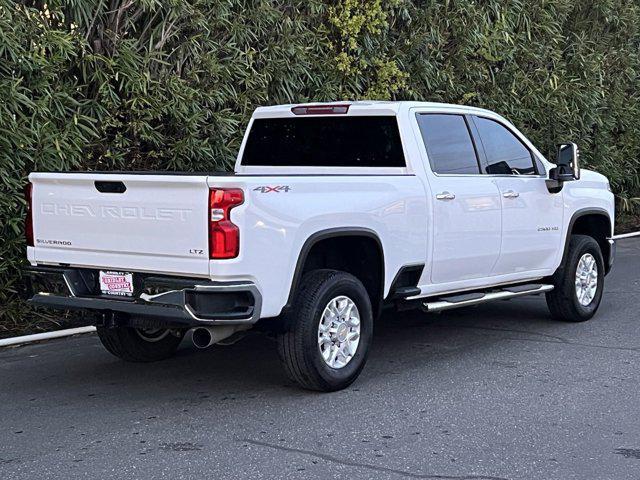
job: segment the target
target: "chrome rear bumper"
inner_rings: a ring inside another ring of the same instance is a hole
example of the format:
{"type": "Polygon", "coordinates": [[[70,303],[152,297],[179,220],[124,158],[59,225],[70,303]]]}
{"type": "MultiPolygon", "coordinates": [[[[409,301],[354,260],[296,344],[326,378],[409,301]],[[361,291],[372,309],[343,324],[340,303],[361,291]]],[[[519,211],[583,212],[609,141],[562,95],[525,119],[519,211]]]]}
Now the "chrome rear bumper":
{"type": "Polygon", "coordinates": [[[122,314],[121,318],[141,317],[174,326],[192,327],[201,326],[251,324],[257,322],[260,317],[262,301],[260,293],[255,284],[248,282],[212,282],[205,279],[196,279],[180,277],[158,276],[134,272],[134,297],[114,297],[101,294],[97,285],[97,270],[60,267],[39,267],[27,268],[29,283],[29,302],[37,306],[55,309],[88,310],[100,313],[118,312],[122,314]]]}

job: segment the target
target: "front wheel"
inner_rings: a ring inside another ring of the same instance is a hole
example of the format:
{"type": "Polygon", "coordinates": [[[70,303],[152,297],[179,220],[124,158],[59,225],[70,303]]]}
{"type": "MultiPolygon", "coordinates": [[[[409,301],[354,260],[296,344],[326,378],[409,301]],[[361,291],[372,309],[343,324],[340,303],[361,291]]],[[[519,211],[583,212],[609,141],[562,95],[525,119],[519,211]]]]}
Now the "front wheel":
{"type": "Polygon", "coordinates": [[[183,330],[161,329],[146,329],[126,327],[117,327],[113,328],[97,327],[97,334],[104,347],[112,354],[126,361],[135,362],[151,362],[165,359],[174,355],[183,337],[183,330]]]}
{"type": "Polygon", "coordinates": [[[553,277],[554,290],[546,294],[547,303],[553,317],[560,320],[572,322],[579,322],[588,320],[594,316],[600,304],[604,287],[604,261],[599,245],[593,237],[582,235],[571,235],[569,246],[565,262],[553,277]]]}
{"type": "Polygon", "coordinates": [[[365,364],[372,338],[373,320],[371,303],[367,292],[361,282],[355,277],[347,273],[333,270],[317,270],[306,275],[296,293],[292,307],[286,318],[287,330],[278,336],[278,350],[281,361],[289,377],[303,388],[320,391],[336,391],[347,387],[357,378],[365,364]]]}

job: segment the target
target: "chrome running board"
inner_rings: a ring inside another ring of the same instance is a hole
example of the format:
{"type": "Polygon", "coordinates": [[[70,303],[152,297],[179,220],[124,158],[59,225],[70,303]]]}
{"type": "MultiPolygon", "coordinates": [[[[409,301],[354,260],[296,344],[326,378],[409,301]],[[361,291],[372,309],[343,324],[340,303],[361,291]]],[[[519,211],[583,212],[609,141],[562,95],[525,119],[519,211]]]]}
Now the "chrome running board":
{"type": "Polygon", "coordinates": [[[530,284],[507,287],[489,292],[482,292],[462,294],[445,296],[426,301],[422,304],[424,309],[429,312],[437,312],[456,308],[484,303],[496,300],[504,300],[527,295],[534,295],[548,292],[554,289],[554,285],[544,284],[530,284]]]}

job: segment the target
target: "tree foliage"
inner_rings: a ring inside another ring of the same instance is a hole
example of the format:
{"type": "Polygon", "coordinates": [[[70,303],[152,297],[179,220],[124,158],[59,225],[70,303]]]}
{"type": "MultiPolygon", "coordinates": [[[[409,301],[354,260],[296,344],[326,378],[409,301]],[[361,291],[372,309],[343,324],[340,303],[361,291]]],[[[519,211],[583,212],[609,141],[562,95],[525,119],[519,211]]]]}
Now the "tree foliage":
{"type": "Polygon", "coordinates": [[[569,139],[579,142],[586,165],[610,176],[621,206],[631,209],[640,195],[640,59],[640,6],[633,0],[472,0],[334,0],[330,1],[234,0],[0,0],[0,229],[0,328],[12,328],[23,320],[24,304],[17,300],[21,282],[19,268],[24,262],[22,189],[29,171],[37,170],[155,170],[209,171],[230,168],[252,109],[261,104],[350,99],[415,99],[469,104],[489,108],[508,116],[545,152],[551,153],[556,142],[569,139]]]}

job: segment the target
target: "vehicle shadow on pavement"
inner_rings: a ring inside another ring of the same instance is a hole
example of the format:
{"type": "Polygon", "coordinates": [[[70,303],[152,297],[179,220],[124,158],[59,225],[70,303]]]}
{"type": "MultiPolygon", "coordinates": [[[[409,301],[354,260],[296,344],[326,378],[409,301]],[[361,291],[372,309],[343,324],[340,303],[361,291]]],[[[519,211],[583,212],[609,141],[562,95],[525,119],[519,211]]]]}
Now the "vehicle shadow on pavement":
{"type": "MultiPolygon", "coordinates": [[[[103,401],[123,402],[123,395],[129,400],[175,401],[180,396],[192,403],[208,402],[212,398],[223,399],[262,395],[275,396],[308,395],[286,379],[278,360],[275,340],[262,333],[252,333],[234,345],[214,347],[199,351],[185,340],[175,357],[165,361],[147,364],[126,363],[110,355],[104,350],[96,336],[86,336],[16,349],[1,361],[20,363],[21,374],[10,379],[12,391],[32,395],[44,392],[50,396],[71,390],[82,396],[100,396],[103,401]]],[[[375,326],[374,341],[367,366],[352,388],[383,388],[386,376],[411,375],[412,369],[429,369],[434,372],[466,362],[483,351],[500,348],[500,344],[514,339],[564,343],[562,332],[567,329],[566,324],[551,321],[543,298],[528,298],[515,301],[462,309],[435,315],[413,312],[386,311],[375,326]]]]}

